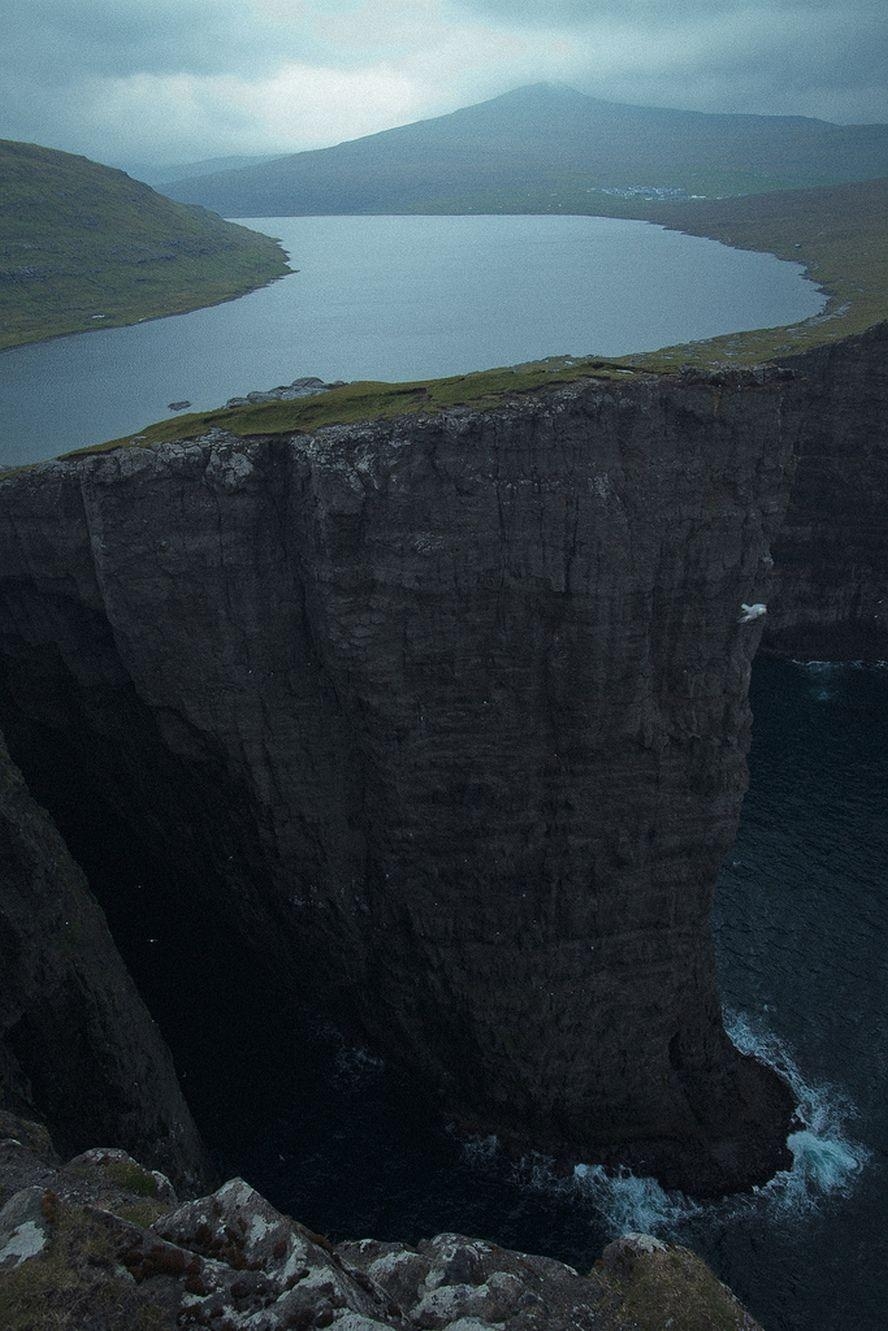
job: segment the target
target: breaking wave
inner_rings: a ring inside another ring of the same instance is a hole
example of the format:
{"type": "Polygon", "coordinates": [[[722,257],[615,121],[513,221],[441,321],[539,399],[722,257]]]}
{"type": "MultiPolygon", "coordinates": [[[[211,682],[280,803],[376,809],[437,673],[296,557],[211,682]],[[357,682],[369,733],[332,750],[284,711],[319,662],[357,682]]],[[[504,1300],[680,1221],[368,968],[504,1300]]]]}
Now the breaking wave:
{"type": "Polygon", "coordinates": [[[807,1081],[784,1042],[772,1033],[757,1029],[750,1019],[738,1013],[725,1012],[725,1025],[730,1038],[741,1052],[752,1054],[781,1074],[790,1085],[797,1103],[796,1117],[800,1125],[786,1140],[793,1157],[792,1169],[780,1173],[759,1191],[773,1206],[794,1211],[814,1207],[823,1196],[832,1193],[847,1194],[869,1157],[869,1152],[848,1135],[847,1125],[857,1115],[852,1103],[833,1087],[807,1081]]]}
{"type": "Polygon", "coordinates": [[[567,1198],[587,1207],[611,1238],[632,1231],[678,1236],[682,1228],[695,1221],[716,1220],[721,1223],[764,1210],[774,1219],[796,1216],[816,1208],[830,1194],[847,1194],[869,1158],[867,1150],[848,1136],[847,1123],[856,1115],[852,1104],[833,1088],[807,1082],[786,1045],[772,1033],[757,1029],[750,1019],[737,1013],[725,1013],[726,1030],[736,1047],[774,1068],[787,1080],[797,1101],[797,1127],[786,1139],[794,1163],[763,1186],[713,1202],[697,1202],[679,1192],[668,1192],[653,1177],[637,1176],[625,1170],[613,1172],[600,1165],[577,1163],[569,1174],[557,1172],[553,1161],[543,1156],[525,1156],[514,1172],[523,1185],[567,1198]]]}

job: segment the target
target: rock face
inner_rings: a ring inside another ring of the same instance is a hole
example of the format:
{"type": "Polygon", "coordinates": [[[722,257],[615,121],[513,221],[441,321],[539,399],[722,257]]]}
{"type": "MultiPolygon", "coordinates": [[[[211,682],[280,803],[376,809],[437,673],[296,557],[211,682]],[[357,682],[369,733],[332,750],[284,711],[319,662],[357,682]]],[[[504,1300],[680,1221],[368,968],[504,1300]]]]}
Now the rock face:
{"type": "Polygon", "coordinates": [[[888,359],[888,325],[879,325],[860,337],[825,347],[793,362],[802,377],[806,401],[797,468],[786,519],[774,550],[776,580],[763,643],[768,651],[804,659],[881,660],[888,658],[888,359]]]}
{"type": "Polygon", "coordinates": [[[719,1192],[765,1178],[784,1162],[789,1093],[771,1073],[732,1048],[722,1029],[708,921],[715,872],[734,838],[746,779],[747,681],[764,620],[740,623],[742,605],[770,601],[770,548],[781,523],[805,405],[793,379],[779,371],[576,385],[486,412],[459,411],[280,439],[210,439],[42,465],[0,483],[0,713],[14,758],[75,849],[115,835],[128,856],[164,856],[188,877],[188,894],[290,986],[358,1022],[373,1043],[414,1070],[464,1122],[555,1152],[629,1165],[696,1193],[719,1192]]]}
{"type": "Polygon", "coordinates": [[[210,1174],[199,1138],[178,1086],[170,1056],[119,955],[102,914],[48,815],[31,798],[0,737],[0,942],[3,972],[0,988],[0,1107],[51,1119],[59,1143],[70,1151],[106,1135],[139,1148],[186,1184],[194,1187],[210,1174]]]}
{"type": "MultiPolygon", "coordinates": [[[[275,1210],[242,1179],[232,1179],[212,1195],[179,1205],[165,1176],[147,1171],[121,1150],[89,1150],[62,1167],[49,1159],[31,1164],[33,1181],[10,1196],[0,1210],[0,1320],[6,1331],[32,1331],[50,1324],[59,1331],[117,1331],[123,1326],[165,1329],[211,1327],[221,1331],[282,1331],[286,1328],[334,1327],[342,1331],[491,1331],[506,1324],[514,1331],[731,1331],[757,1331],[757,1324],[694,1254],[643,1235],[630,1235],[610,1245],[587,1278],[557,1261],[515,1252],[455,1234],[441,1234],[417,1246],[366,1240],[336,1246],[275,1210]]],[[[0,1200],[9,1163],[24,1147],[17,1141],[0,1141],[0,1200]]]]}

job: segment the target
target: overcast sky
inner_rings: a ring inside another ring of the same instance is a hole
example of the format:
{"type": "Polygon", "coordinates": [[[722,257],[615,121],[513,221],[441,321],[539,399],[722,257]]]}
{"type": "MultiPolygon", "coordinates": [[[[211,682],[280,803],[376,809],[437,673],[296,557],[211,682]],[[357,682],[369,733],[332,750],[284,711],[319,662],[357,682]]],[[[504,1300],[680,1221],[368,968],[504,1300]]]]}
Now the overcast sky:
{"type": "Polygon", "coordinates": [[[883,0],[538,0],[0,0],[0,136],[43,143],[113,163],[172,163],[223,154],[281,152],[321,146],[466,105],[528,82],[556,79],[606,99],[698,109],[810,115],[837,121],[888,121],[888,4],[883,0]]]}

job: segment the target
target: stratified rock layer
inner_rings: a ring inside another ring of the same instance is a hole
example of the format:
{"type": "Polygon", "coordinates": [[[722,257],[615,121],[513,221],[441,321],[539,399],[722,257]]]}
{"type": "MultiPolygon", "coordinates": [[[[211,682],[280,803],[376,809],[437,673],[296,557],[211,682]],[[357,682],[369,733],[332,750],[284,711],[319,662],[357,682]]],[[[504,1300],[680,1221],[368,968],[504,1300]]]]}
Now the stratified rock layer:
{"type": "Polygon", "coordinates": [[[768,601],[771,543],[782,518],[802,407],[785,372],[578,385],[497,408],[249,441],[222,437],[41,465],[0,485],[0,708],[13,753],[71,841],[79,821],[114,828],[189,868],[189,891],[242,938],[246,956],[270,958],[287,984],[351,1015],[386,1053],[412,1067],[464,1121],[549,1150],[628,1164],[700,1193],[762,1180],[784,1162],[789,1095],[773,1074],[733,1050],[722,1029],[708,921],[715,872],[734,838],[746,779],[747,684],[762,622],[739,623],[741,602],[768,601]]]}
{"type": "Polygon", "coordinates": [[[804,397],[803,423],[789,508],[774,551],[776,577],[764,640],[767,651],[808,659],[880,661],[888,658],[888,324],[879,325],[860,337],[824,347],[792,362],[799,379],[797,392],[804,397]]]}
{"type": "MultiPolygon", "coordinates": [[[[0,736],[0,948],[3,974],[0,983],[0,1107],[44,1116],[52,1122],[59,1144],[73,1150],[105,1136],[128,1143],[193,1187],[210,1174],[200,1141],[178,1086],[170,1055],[124,966],[102,914],[48,815],[34,803],[0,736]]],[[[4,1134],[4,1115],[0,1111],[0,1134],[4,1134]]]]}

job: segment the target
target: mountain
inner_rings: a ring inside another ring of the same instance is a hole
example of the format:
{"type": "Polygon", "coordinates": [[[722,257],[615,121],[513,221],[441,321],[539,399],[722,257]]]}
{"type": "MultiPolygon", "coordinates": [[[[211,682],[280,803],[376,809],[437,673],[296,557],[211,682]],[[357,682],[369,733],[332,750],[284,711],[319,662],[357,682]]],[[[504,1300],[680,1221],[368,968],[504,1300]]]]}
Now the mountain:
{"type": "Polygon", "coordinates": [[[157,165],[123,162],[119,164],[131,177],[146,183],[163,192],[166,186],[174,181],[235,170],[272,161],[282,153],[218,156],[191,162],[165,163],[157,165]]]}
{"type": "Polygon", "coordinates": [[[436,212],[637,212],[639,199],[701,195],[714,197],[863,179],[888,174],[888,125],[836,125],[810,118],[702,113],[608,103],[560,85],[536,84],[460,110],[323,149],[298,153],[246,168],[178,180],[168,185],[172,197],[196,202],[230,217],[339,213],[436,212]]]}
{"type": "Polygon", "coordinates": [[[225,221],[201,208],[171,201],[119,171],[80,157],[35,145],[0,140],[0,349],[60,334],[181,312],[237,296],[290,271],[276,241],[225,221]]]}

